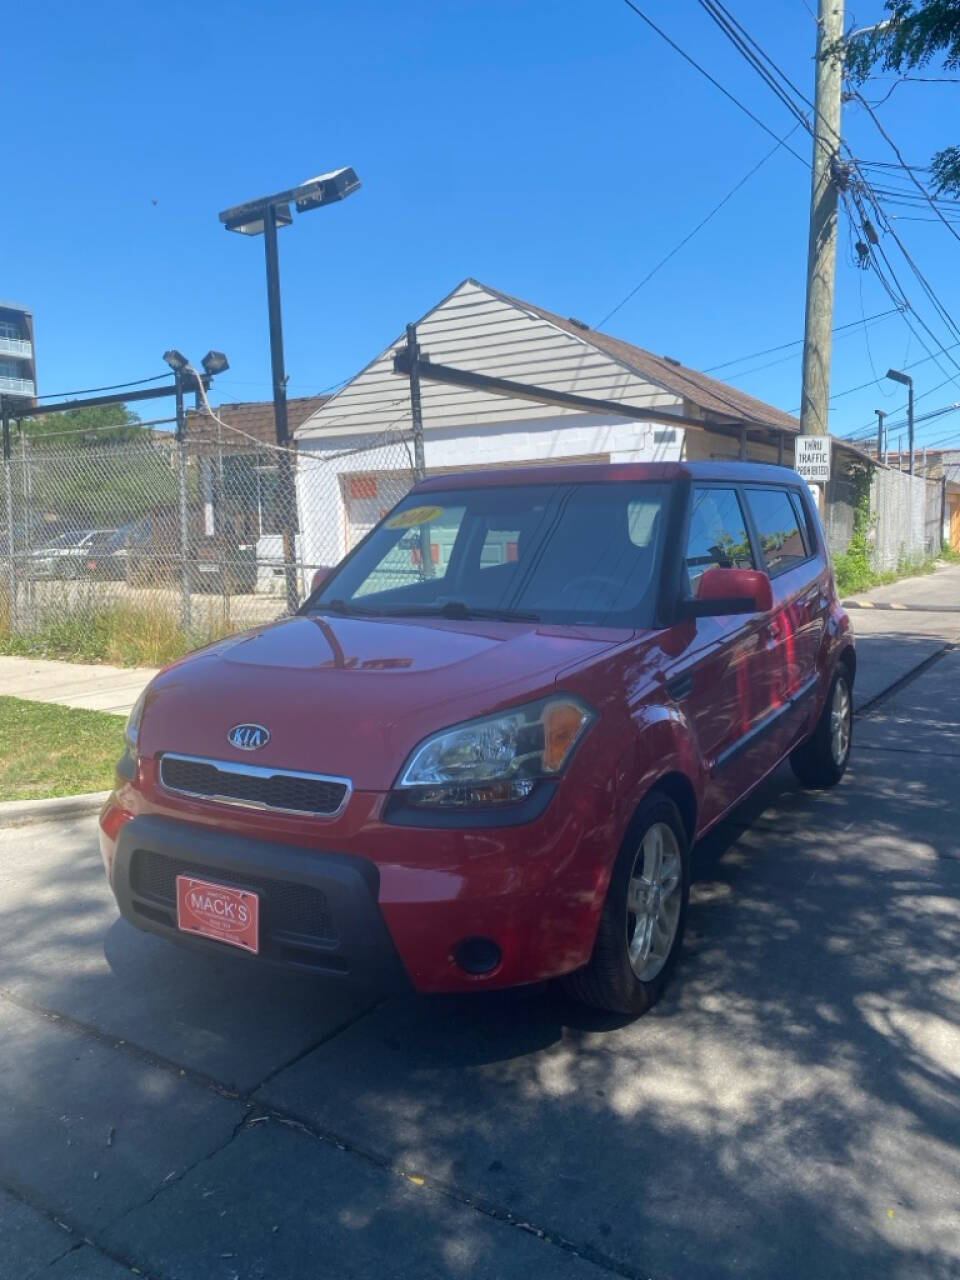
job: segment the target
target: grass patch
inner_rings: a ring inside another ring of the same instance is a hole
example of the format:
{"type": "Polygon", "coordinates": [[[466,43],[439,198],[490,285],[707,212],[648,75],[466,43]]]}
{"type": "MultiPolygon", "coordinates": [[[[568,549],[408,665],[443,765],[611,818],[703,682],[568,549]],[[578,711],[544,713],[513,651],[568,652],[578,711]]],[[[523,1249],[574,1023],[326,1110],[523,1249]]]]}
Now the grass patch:
{"type": "Polygon", "coordinates": [[[128,603],[116,603],[45,619],[25,631],[11,630],[9,616],[0,603],[0,655],[52,658],[92,663],[100,662],[121,666],[162,666],[203,645],[229,634],[234,628],[217,623],[185,633],[177,614],[167,609],[128,603]]]}
{"type": "Polygon", "coordinates": [[[115,765],[123,750],[123,717],[104,712],[76,709],[0,695],[0,801],[32,799],[71,795],[103,790],[112,785],[115,765]]]}
{"type": "Polygon", "coordinates": [[[890,584],[906,578],[932,573],[941,557],[931,558],[911,563],[906,562],[895,570],[880,572],[873,570],[866,558],[850,552],[834,557],[833,563],[838,595],[845,596],[861,593],[876,587],[890,584]]]}

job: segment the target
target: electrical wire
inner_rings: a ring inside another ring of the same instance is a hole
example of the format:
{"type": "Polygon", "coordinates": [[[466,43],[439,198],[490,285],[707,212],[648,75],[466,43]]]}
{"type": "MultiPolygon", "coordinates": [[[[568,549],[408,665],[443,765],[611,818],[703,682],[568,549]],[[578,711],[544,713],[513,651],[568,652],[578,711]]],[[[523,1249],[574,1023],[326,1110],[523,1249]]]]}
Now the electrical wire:
{"type": "Polygon", "coordinates": [[[695,237],[763,165],[772,158],[799,126],[795,124],[793,128],[744,175],[727,193],[712,210],[657,263],[621,300],[592,327],[599,329],[630,301],[645,284],[691,240],[695,237]]]}
{"type": "Polygon", "coordinates": [[[150,377],[123,383],[55,393],[49,393],[34,398],[41,400],[46,400],[73,397],[104,391],[118,390],[164,380],[170,376],[169,374],[161,374],[150,377]]]}
{"type": "MultiPolygon", "coordinates": [[[[739,358],[732,359],[705,369],[701,372],[709,373],[768,354],[772,354],[803,344],[804,339],[800,338],[777,346],[761,350],[739,358]]],[[[856,320],[834,327],[832,332],[836,333],[868,323],[899,313],[901,307],[893,307],[868,317],[856,320]]]]}
{"type": "Polygon", "coordinates": [[[909,177],[920,194],[927,202],[955,238],[960,240],[960,235],[951,225],[941,212],[933,198],[923,185],[916,179],[907,165],[898,147],[882,124],[874,109],[863,97],[859,92],[854,91],[853,98],[863,106],[881,135],[891,148],[896,156],[904,171],[909,177]]]}
{"type": "MultiPolygon", "coordinates": [[[[624,3],[680,56],[703,76],[727,98],[764,131],[780,143],[775,131],[771,128],[727,89],[664,31],[632,0],[624,0],[624,3]]],[[[809,169],[809,162],[790,147],[783,144],[780,145],[809,169]]]]}

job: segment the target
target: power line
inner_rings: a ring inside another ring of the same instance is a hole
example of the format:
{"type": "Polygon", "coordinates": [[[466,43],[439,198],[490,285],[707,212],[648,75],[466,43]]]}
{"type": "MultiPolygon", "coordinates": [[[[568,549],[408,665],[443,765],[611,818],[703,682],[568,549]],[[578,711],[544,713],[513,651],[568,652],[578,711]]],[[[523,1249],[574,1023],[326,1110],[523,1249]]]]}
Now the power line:
{"type": "Polygon", "coordinates": [[[799,126],[795,125],[793,129],[768,152],[735,184],[712,210],[651,269],[636,286],[632,289],[605,315],[597,323],[593,328],[600,328],[628,302],[634,297],[637,292],[702,229],[729,201],[764,164],[772,157],[799,126]]]}
{"type": "Polygon", "coordinates": [[[34,397],[39,400],[47,400],[74,397],[104,391],[118,390],[164,380],[170,376],[169,374],[162,374],[140,379],[129,382],[70,391],[56,392],[34,397]]]}
{"type": "MultiPolygon", "coordinates": [[[[777,346],[765,349],[706,368],[701,372],[708,373],[769,354],[773,354],[803,344],[803,337],[777,346]]],[[[833,332],[836,333],[898,313],[902,309],[896,306],[868,317],[856,320],[834,327],[833,332]]]]}
{"type": "Polygon", "coordinates": [[[624,0],[624,3],[689,64],[703,76],[728,99],[770,136],[777,140],[780,145],[809,169],[809,162],[780,140],[775,132],[728,90],[638,7],[634,0],[624,0]]]}
{"type": "Polygon", "coordinates": [[[895,154],[904,171],[908,176],[920,194],[927,202],[955,238],[960,240],[960,235],[951,225],[945,217],[932,197],[926,189],[915,177],[906,163],[902,154],[890,135],[883,126],[874,110],[859,92],[854,91],[854,97],[865,109],[876,127],[895,154]]]}

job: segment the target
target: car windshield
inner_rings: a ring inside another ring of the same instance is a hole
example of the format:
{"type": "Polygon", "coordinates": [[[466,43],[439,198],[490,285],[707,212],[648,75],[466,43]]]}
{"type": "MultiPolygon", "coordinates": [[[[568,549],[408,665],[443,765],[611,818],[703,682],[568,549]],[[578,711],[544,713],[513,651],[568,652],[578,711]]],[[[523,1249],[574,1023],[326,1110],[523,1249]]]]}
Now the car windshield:
{"type": "Polygon", "coordinates": [[[652,624],[669,489],[664,484],[620,482],[530,486],[518,485],[441,490],[411,495],[395,508],[307,603],[306,611],[378,615],[498,618],[566,624],[648,627],[652,624]]]}
{"type": "Polygon", "coordinates": [[[68,532],[48,542],[44,543],[40,550],[54,550],[61,549],[79,547],[89,535],[91,531],[68,532]]]}

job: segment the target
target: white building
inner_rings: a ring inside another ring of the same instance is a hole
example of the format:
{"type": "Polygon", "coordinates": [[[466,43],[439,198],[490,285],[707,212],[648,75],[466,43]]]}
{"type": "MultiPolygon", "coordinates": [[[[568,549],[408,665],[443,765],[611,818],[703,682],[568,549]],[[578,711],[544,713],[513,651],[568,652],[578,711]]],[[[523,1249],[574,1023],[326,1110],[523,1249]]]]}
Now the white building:
{"type": "MultiPolygon", "coordinates": [[[[665,461],[688,457],[737,457],[742,431],[750,457],[776,461],[779,438],[799,432],[799,423],[789,415],[691,369],[467,279],[417,323],[420,350],[433,361],[487,375],[704,422],[705,431],[559,408],[524,400],[514,400],[424,380],[422,386],[425,461],[428,472],[495,466],[586,461],[665,461]]],[[[393,373],[393,354],[406,341],[402,335],[297,428],[297,482],[303,561],[308,565],[336,563],[409,488],[412,465],[409,441],[411,422],[408,380],[393,373]]]]}

